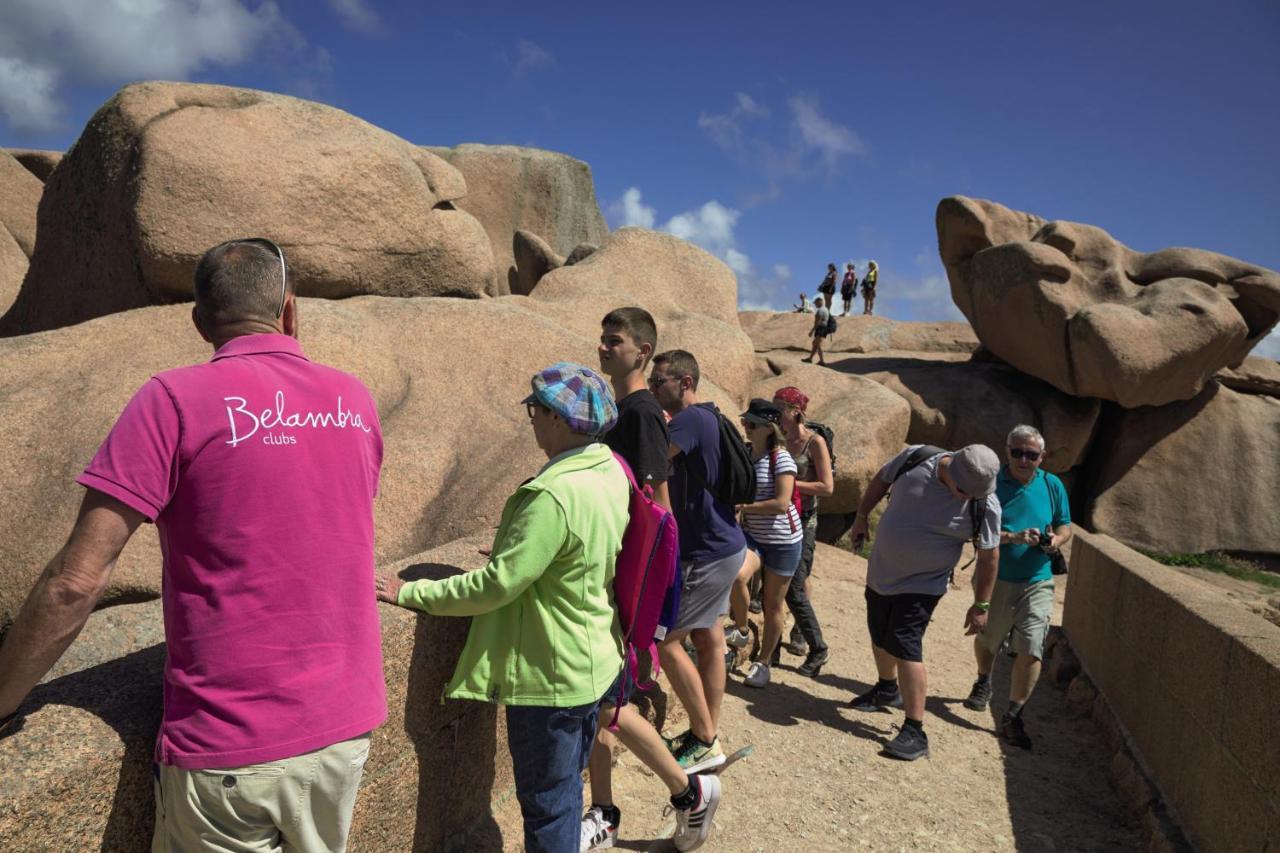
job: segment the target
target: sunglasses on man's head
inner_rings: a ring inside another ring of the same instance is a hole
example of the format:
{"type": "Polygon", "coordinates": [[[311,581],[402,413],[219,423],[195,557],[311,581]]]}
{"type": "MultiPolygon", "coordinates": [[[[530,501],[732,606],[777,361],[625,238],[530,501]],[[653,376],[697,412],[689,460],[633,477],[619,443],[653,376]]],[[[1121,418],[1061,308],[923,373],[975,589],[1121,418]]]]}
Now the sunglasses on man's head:
{"type": "Polygon", "coordinates": [[[1015,460],[1036,461],[1041,457],[1042,452],[1038,451],[1024,450],[1016,448],[1009,448],[1009,453],[1015,460]]]}

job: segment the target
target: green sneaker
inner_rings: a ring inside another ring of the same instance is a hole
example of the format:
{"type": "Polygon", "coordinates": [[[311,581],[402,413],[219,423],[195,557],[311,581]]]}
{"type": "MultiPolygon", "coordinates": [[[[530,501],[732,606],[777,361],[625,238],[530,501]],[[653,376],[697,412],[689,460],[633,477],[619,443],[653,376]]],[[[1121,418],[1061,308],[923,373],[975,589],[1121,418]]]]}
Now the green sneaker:
{"type": "Polygon", "coordinates": [[[673,756],[678,754],[683,743],[687,739],[692,732],[688,729],[669,738],[661,733],[660,735],[668,750],[673,756]]]}
{"type": "Polygon", "coordinates": [[[673,752],[674,757],[685,772],[691,774],[708,770],[726,763],[726,757],[720,744],[718,737],[714,738],[710,745],[704,745],[691,735],[686,735],[673,752]]]}

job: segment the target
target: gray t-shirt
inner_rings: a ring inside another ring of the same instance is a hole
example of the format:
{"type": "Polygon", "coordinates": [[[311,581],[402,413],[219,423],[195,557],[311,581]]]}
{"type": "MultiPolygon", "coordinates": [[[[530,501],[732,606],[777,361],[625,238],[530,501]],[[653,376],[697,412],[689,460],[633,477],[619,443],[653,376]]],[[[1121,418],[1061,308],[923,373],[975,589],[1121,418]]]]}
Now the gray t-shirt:
{"type": "MultiPolygon", "coordinates": [[[[972,524],[967,501],[957,499],[937,477],[938,463],[945,454],[939,454],[921,463],[894,482],[894,477],[917,445],[912,445],[892,459],[876,475],[881,481],[893,484],[888,505],[877,527],[868,569],[868,586],[881,595],[909,593],[941,596],[946,592],[950,573],[962,554],[963,544],[972,537],[972,524]]],[[[980,530],[979,543],[985,550],[999,547],[1001,508],[998,498],[993,494],[986,499],[986,510],[980,530]]]]}

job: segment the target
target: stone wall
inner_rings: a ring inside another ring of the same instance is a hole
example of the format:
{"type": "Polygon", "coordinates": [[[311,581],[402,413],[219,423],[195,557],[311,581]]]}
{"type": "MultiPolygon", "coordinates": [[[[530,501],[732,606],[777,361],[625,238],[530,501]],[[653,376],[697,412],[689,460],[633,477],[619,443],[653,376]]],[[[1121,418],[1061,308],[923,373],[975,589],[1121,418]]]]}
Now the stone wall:
{"type": "Polygon", "coordinates": [[[1110,538],[1077,530],[1072,552],[1070,583],[1062,625],[1086,672],[1125,730],[1129,745],[1192,844],[1204,851],[1280,850],[1280,740],[1273,732],[1280,709],[1280,628],[1228,600],[1223,593],[1194,578],[1149,559],[1110,538]]]}

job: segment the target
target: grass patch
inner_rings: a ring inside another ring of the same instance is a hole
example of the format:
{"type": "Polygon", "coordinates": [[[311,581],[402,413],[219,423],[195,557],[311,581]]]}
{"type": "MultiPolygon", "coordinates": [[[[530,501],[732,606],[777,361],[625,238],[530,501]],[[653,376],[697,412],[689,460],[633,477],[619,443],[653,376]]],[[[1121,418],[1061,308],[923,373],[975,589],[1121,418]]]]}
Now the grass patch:
{"type": "Polygon", "coordinates": [[[1247,581],[1275,589],[1280,589],[1280,575],[1264,570],[1257,564],[1251,561],[1231,556],[1221,552],[1210,552],[1202,554],[1165,554],[1143,551],[1144,555],[1165,565],[1197,568],[1226,575],[1239,580],[1247,581]]]}

